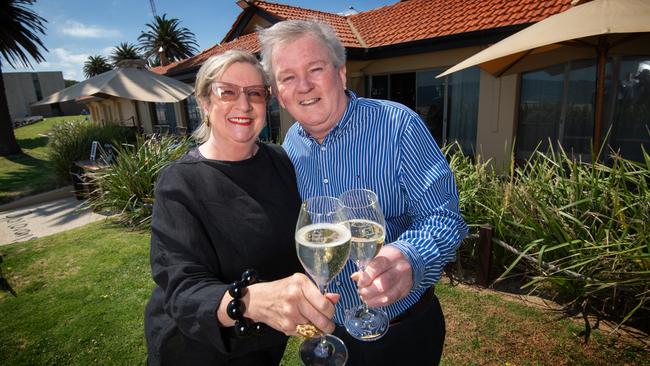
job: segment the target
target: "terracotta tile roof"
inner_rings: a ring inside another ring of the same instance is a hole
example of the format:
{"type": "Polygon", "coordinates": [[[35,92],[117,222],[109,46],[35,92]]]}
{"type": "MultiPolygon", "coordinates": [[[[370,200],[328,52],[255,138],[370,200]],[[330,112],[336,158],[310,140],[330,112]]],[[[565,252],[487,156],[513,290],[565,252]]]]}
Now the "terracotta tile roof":
{"type": "Polygon", "coordinates": [[[374,47],[468,32],[502,27],[539,21],[549,16],[565,10],[570,7],[571,0],[409,0],[348,16],[369,48],[374,47]]]}
{"type": "Polygon", "coordinates": [[[151,71],[160,74],[174,74],[200,67],[209,57],[219,54],[231,49],[235,49],[244,50],[253,53],[257,53],[259,50],[259,42],[256,32],[238,37],[238,38],[233,41],[226,43],[216,45],[201,52],[193,57],[175,62],[168,65],[152,68],[151,71]]]}
{"type": "MultiPolygon", "coordinates": [[[[348,16],[343,16],[331,13],[264,1],[246,0],[249,6],[254,6],[279,19],[297,19],[325,21],[333,27],[345,46],[349,48],[371,48],[470,32],[536,22],[567,9],[571,6],[571,0],[407,0],[348,16]]],[[[153,68],[152,71],[163,74],[176,74],[198,67],[209,57],[229,49],[236,48],[257,52],[259,48],[256,32],[240,36],[233,41],[214,46],[191,58],[173,63],[164,67],[153,68]]],[[[242,18],[241,13],[228,36],[242,18]]]]}
{"type": "Polygon", "coordinates": [[[298,20],[316,20],[326,22],[332,26],[345,47],[362,47],[362,45],[354,34],[345,16],[343,16],[331,13],[308,9],[293,6],[262,1],[254,1],[254,5],[263,10],[283,20],[291,19],[298,20]]]}

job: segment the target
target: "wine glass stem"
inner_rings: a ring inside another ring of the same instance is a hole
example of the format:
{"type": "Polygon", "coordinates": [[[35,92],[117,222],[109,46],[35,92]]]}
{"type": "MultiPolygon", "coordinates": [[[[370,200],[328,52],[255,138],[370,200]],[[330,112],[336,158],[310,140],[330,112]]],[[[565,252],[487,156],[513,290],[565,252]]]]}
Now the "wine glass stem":
{"type": "MultiPolygon", "coordinates": [[[[362,303],[362,312],[363,314],[367,314],[369,312],[369,308],[365,301],[363,299],[360,294],[358,286],[357,287],[357,293],[362,303]]],[[[357,266],[359,273],[363,273],[361,272],[365,271],[366,265],[362,263],[358,262],[357,261],[357,266]]]]}
{"type": "MultiPolygon", "coordinates": [[[[330,356],[331,351],[328,346],[326,335],[323,332],[320,337],[320,340],[318,346],[314,349],[314,353],[319,357],[324,358],[328,358],[326,357],[330,356]]],[[[327,283],[323,285],[319,285],[319,288],[321,292],[324,296],[327,290],[327,283]]]]}

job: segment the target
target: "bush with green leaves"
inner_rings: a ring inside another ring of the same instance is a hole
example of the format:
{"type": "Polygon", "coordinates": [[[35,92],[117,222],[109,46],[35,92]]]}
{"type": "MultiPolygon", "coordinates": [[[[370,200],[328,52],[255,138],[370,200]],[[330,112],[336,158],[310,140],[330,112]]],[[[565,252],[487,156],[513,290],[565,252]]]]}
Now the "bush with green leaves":
{"type": "Polygon", "coordinates": [[[114,150],[115,154],[112,164],[92,175],[92,180],[96,188],[88,201],[95,210],[112,212],[118,214],[118,220],[125,226],[144,229],[148,229],[151,222],[152,207],[154,200],[154,186],[160,171],[172,161],[176,160],[186,153],[193,141],[185,137],[171,136],[161,136],[144,140],[139,138],[135,144],[124,144],[115,146],[114,150]]]}
{"type": "Polygon", "coordinates": [[[97,140],[101,146],[108,143],[115,145],[125,142],[133,142],[135,139],[135,132],[130,128],[116,124],[109,123],[104,125],[88,121],[66,121],[56,125],[52,130],[49,141],[50,149],[50,161],[52,162],[57,178],[63,181],[70,181],[71,177],[70,172],[73,168],[75,161],[84,160],[88,160],[90,155],[92,142],[97,140]]]}
{"type": "Polygon", "coordinates": [[[522,255],[502,255],[497,260],[506,265],[506,273],[514,268],[526,271],[532,280],[526,286],[532,289],[542,288],[554,290],[564,302],[571,313],[583,313],[624,322],[636,315],[636,319],[650,315],[650,182],[650,158],[646,152],[642,163],[627,160],[615,154],[611,155],[606,164],[599,162],[580,162],[563,151],[550,150],[546,152],[536,151],[526,163],[517,167],[513,165],[507,175],[501,176],[492,173],[485,163],[474,163],[459,152],[447,155],[458,182],[462,212],[468,222],[474,226],[488,224],[494,228],[494,237],[514,246],[522,255]],[[532,256],[537,261],[522,260],[525,255],[532,256]]]}

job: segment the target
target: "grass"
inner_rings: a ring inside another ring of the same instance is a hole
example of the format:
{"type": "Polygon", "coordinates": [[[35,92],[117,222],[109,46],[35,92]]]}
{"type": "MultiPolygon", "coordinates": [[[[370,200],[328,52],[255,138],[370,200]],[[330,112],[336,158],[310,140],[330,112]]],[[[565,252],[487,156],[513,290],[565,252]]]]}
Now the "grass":
{"type": "MultiPolygon", "coordinates": [[[[4,273],[18,294],[17,298],[0,292],[0,365],[46,365],[54,364],[77,365],[143,365],[147,359],[143,331],[143,310],[152,288],[148,258],[149,233],[130,231],[101,222],[73,230],[47,237],[1,247],[4,273]]],[[[614,363],[621,365],[650,365],[650,352],[631,339],[612,336],[599,330],[594,331],[590,344],[582,344],[577,334],[582,328],[581,322],[570,319],[555,321],[556,314],[512,300],[495,292],[442,283],[436,290],[444,309],[447,323],[447,336],[442,365],[605,365],[614,363]]],[[[296,350],[299,340],[292,338],[281,365],[289,366],[298,365],[296,350]]]]}
{"type": "Polygon", "coordinates": [[[60,184],[54,176],[49,159],[48,137],[47,133],[57,124],[66,120],[81,120],[86,116],[65,116],[59,117],[46,118],[42,121],[15,129],[16,138],[23,151],[23,155],[0,157],[0,204],[14,200],[21,197],[57,188],[60,184]]]}

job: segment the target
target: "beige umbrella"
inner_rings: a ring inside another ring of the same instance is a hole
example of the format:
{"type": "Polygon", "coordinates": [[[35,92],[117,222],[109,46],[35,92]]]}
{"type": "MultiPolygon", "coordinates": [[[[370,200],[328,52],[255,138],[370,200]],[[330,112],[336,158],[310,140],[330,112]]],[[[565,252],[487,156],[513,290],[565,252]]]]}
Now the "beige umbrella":
{"type": "Polygon", "coordinates": [[[605,68],[607,55],[616,50],[620,52],[642,51],[646,54],[650,53],[650,0],[594,0],[574,6],[563,12],[549,17],[489,47],[440,74],[439,77],[473,66],[477,66],[496,76],[528,70],[567,60],[577,56],[592,57],[597,54],[597,82],[595,108],[594,139],[594,151],[600,150],[605,84],[605,68]]]}
{"type": "Polygon", "coordinates": [[[108,95],[128,99],[147,102],[177,102],[183,100],[193,93],[193,86],[169,77],[154,73],[141,66],[136,66],[132,63],[128,66],[118,68],[93,77],[50,95],[31,105],[35,106],[67,101],[86,96],[97,96],[108,95]]]}

